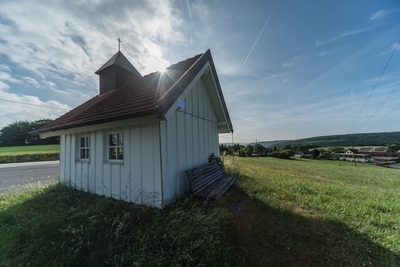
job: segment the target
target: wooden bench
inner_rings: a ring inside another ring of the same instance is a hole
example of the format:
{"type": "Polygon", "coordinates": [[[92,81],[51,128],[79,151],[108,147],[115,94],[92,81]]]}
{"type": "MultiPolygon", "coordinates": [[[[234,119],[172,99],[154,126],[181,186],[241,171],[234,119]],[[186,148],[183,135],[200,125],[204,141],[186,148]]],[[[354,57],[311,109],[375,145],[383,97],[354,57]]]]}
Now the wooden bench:
{"type": "Polygon", "coordinates": [[[219,164],[215,162],[211,162],[206,164],[205,164],[186,171],[186,174],[189,182],[190,190],[194,195],[201,197],[207,198],[211,198],[216,200],[220,198],[229,188],[237,179],[237,174],[225,174],[223,170],[219,164]]]}

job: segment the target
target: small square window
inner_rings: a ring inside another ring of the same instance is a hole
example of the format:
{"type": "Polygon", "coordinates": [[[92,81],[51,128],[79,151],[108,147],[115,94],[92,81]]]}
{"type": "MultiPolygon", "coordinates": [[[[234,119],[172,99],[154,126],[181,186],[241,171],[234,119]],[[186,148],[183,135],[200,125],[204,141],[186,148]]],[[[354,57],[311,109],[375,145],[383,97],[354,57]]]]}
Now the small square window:
{"type": "Polygon", "coordinates": [[[89,137],[87,136],[83,136],[85,137],[80,137],[79,142],[79,159],[89,159],[89,137]]]}
{"type": "Polygon", "coordinates": [[[111,160],[123,160],[123,134],[121,133],[112,133],[114,134],[109,134],[108,139],[108,159],[111,160]]]}

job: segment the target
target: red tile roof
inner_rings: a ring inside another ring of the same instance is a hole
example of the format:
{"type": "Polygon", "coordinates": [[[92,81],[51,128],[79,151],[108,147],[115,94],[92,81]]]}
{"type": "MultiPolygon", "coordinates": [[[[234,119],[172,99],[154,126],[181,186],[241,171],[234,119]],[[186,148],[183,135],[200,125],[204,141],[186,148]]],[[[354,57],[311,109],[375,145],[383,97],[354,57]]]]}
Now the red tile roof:
{"type": "MultiPolygon", "coordinates": [[[[168,67],[164,73],[157,72],[141,77],[135,77],[134,81],[128,82],[122,86],[114,90],[104,94],[96,96],[53,121],[49,124],[31,133],[42,133],[84,126],[125,119],[158,113],[162,104],[165,113],[173,103],[191,81],[209,59],[214,69],[209,49],[206,53],[200,54],[168,67]]],[[[225,103],[223,100],[223,109],[227,112],[225,103]]],[[[220,92],[220,87],[218,83],[218,89],[220,92]]]]}

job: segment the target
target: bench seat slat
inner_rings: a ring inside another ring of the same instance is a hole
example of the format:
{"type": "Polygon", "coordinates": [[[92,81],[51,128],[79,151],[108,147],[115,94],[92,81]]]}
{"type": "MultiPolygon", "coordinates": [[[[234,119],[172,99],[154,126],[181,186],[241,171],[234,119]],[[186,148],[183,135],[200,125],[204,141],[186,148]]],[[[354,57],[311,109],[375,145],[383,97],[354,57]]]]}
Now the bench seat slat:
{"type": "Polygon", "coordinates": [[[222,168],[215,162],[211,162],[203,165],[201,165],[186,171],[186,173],[192,193],[197,196],[203,197],[207,197],[212,198],[216,200],[222,196],[237,179],[237,174],[225,174],[222,168]]]}

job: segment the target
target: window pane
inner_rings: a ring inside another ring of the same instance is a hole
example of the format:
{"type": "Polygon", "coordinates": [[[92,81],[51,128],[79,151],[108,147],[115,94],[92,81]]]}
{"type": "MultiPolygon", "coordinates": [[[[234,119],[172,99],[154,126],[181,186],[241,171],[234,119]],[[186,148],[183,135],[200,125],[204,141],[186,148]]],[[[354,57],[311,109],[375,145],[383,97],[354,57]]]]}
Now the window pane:
{"type": "Polygon", "coordinates": [[[116,149],[114,148],[109,148],[109,159],[116,159],[116,149]]]}
{"type": "Polygon", "coordinates": [[[109,135],[109,145],[111,146],[115,146],[117,143],[117,136],[116,134],[113,134],[109,135]]]}
{"type": "Polygon", "coordinates": [[[80,152],[80,159],[85,159],[85,149],[81,149],[80,152]]]}
{"type": "Polygon", "coordinates": [[[84,138],[80,138],[80,145],[81,149],[83,147],[85,147],[85,142],[84,138]]]}
{"type": "Polygon", "coordinates": [[[122,146],[123,144],[123,134],[121,133],[117,135],[119,136],[118,142],[118,145],[122,146]]]}
{"type": "Polygon", "coordinates": [[[123,149],[124,148],[120,147],[118,149],[118,159],[122,160],[123,158],[123,149]]]}

